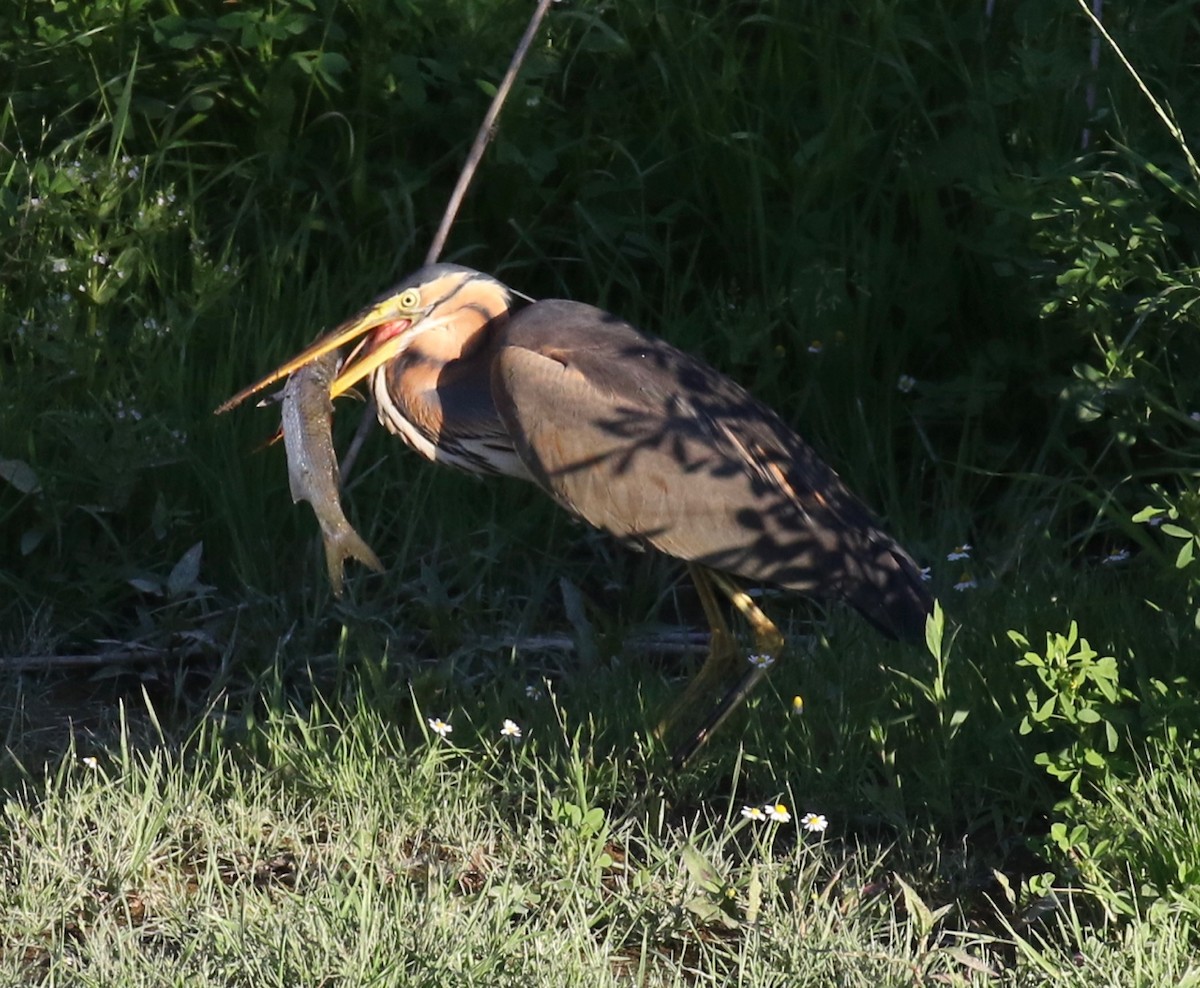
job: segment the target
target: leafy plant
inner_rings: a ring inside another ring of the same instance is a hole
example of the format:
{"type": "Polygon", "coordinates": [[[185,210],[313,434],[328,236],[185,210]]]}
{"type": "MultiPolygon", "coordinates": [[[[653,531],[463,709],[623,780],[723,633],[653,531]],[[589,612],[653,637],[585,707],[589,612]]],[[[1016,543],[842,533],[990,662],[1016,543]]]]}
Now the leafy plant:
{"type": "Polygon", "coordinates": [[[1178,546],[1174,554],[1173,567],[1184,584],[1188,607],[1192,612],[1194,626],[1200,630],[1200,569],[1197,565],[1197,554],[1200,549],[1200,494],[1191,491],[1176,495],[1170,494],[1158,486],[1155,491],[1160,504],[1148,505],[1133,516],[1133,521],[1157,530],[1174,545],[1178,546]]]}
{"type": "Polygon", "coordinates": [[[1066,783],[1072,796],[1086,795],[1090,788],[1110,778],[1124,776],[1129,770],[1128,760],[1118,755],[1127,714],[1123,708],[1134,695],[1122,687],[1116,658],[1099,655],[1078,632],[1077,622],[1072,621],[1067,634],[1047,633],[1044,651],[1031,650],[1028,640],[1018,632],[1009,631],[1010,640],[1025,651],[1017,666],[1031,671],[1036,682],[1027,689],[1025,696],[1028,708],[1020,723],[1021,735],[1038,734],[1054,746],[1036,754],[1034,761],[1053,777],[1066,783]]]}

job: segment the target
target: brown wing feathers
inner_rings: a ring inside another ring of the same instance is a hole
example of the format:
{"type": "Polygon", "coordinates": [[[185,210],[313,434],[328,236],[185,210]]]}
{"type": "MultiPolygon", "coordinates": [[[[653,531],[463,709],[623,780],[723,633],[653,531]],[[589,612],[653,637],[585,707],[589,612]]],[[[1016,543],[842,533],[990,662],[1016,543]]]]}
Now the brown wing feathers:
{"type": "Polygon", "coordinates": [[[519,455],[539,484],[569,509],[621,537],[639,539],[673,555],[751,579],[847,600],[886,635],[919,641],[932,600],[913,561],[814,452],[771,411],[734,382],[694,358],[600,310],[574,302],[543,301],[516,312],[504,327],[493,364],[492,395],[519,455]]]}

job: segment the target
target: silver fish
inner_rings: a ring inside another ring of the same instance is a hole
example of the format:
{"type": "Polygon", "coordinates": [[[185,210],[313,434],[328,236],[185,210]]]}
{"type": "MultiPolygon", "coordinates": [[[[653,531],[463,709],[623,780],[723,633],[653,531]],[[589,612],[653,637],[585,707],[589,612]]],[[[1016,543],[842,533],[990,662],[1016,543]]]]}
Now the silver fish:
{"type": "Polygon", "coordinates": [[[329,387],[338,367],[337,352],[332,352],[296,370],[288,379],[282,394],[282,428],[287,460],[290,491],[294,502],[304,500],[310,503],[321,528],[329,577],[335,597],[342,597],[344,561],[351,556],[376,572],[385,572],[377,556],[350,524],[341,507],[339,492],[339,470],[331,436],[332,404],[329,387]]]}

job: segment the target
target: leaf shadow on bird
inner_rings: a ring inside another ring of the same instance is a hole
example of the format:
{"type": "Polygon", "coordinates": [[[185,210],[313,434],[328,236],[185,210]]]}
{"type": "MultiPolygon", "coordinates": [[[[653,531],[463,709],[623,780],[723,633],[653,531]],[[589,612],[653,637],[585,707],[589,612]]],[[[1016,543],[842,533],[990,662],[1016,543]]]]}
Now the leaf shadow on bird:
{"type": "Polygon", "coordinates": [[[366,378],[382,424],[427,458],[477,474],[507,475],[531,481],[571,513],[627,542],[652,547],[688,563],[712,630],[709,654],[698,675],[658,728],[664,735],[720,694],[721,699],[674,753],[676,766],[686,762],[757,682],[770,662],[760,662],[747,669],[719,606],[713,586],[726,595],[750,625],[756,653],[774,660],[784,648],[782,634],[732,578],[771,584],[815,597],[846,600],[887,637],[919,643],[934,602],[916,563],[818,456],[774,411],[704,362],[598,308],[569,300],[543,300],[514,309],[510,289],[488,275],[455,264],[423,267],[267,377],[229,399],[220,412],[332,350],[358,341],[329,389],[335,397],[366,378]]]}

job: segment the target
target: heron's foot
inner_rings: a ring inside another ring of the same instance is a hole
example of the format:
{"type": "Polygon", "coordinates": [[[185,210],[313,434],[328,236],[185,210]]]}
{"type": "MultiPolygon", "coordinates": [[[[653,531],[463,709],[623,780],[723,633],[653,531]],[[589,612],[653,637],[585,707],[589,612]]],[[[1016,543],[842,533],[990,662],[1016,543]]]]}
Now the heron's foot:
{"type": "MultiPolygon", "coordinates": [[[[676,770],[683,768],[716,731],[737,706],[745,699],[781,655],[785,644],[784,638],[775,625],[757,606],[746,593],[721,574],[711,573],[712,580],[729,598],[750,624],[755,642],[755,651],[747,659],[749,668],[744,668],[734,685],[725,692],[719,701],[688,740],[675,749],[672,760],[676,770]]],[[[687,709],[689,700],[696,704],[704,704],[708,696],[716,695],[716,691],[710,684],[711,680],[700,681],[714,664],[714,655],[710,651],[710,657],[678,706],[687,709]]],[[[723,661],[720,668],[723,673],[728,662],[723,661]]],[[[737,651],[735,647],[731,652],[736,659],[737,651]]]]}
{"type": "Polygon", "coordinates": [[[706,709],[713,696],[717,696],[740,667],[740,651],[732,635],[724,628],[714,628],[711,633],[708,654],[702,666],[689,683],[684,693],[670,708],[654,729],[654,736],[661,741],[665,740],[690,719],[696,709],[706,709]]]}

